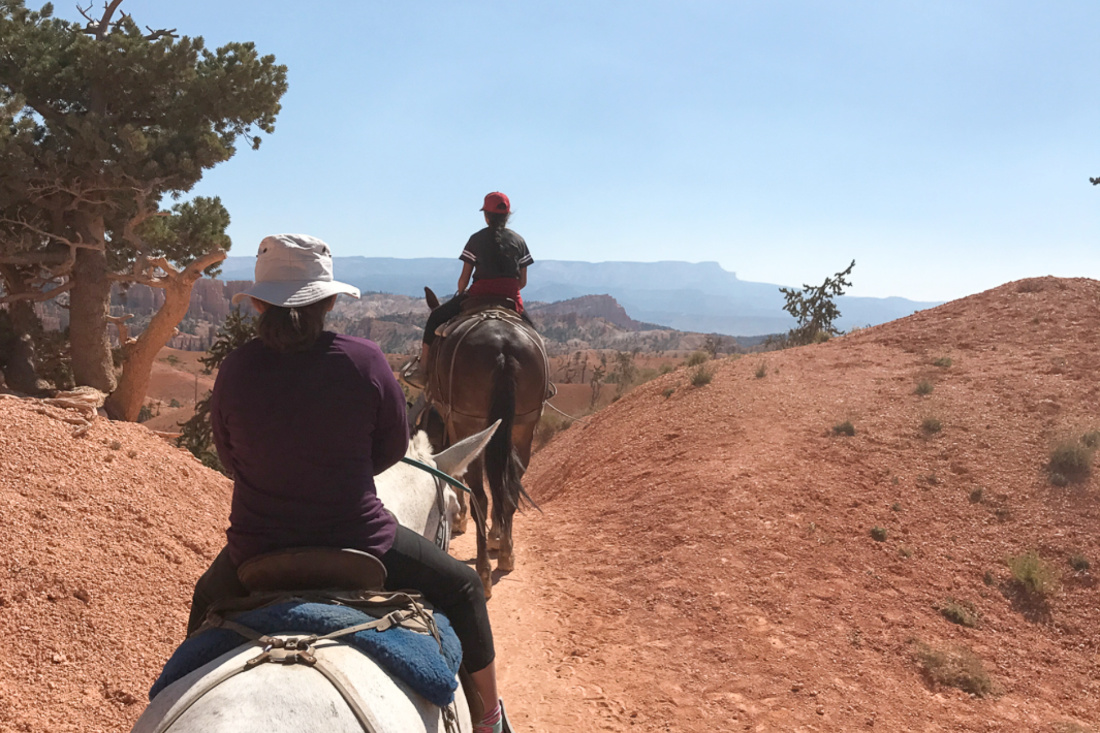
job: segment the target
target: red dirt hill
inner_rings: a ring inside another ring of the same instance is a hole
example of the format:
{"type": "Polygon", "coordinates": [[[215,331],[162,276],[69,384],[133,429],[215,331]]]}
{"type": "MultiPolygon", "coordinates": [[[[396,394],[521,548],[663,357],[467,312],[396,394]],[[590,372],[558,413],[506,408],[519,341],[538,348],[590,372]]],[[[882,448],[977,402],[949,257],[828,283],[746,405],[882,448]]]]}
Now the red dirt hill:
{"type": "MultiPolygon", "coordinates": [[[[1100,345],[1100,282],[1046,278],[1019,282],[816,346],[712,362],[709,384],[682,369],[652,381],[557,436],[535,458],[525,484],[544,510],[517,519],[518,570],[500,579],[491,606],[508,706],[519,731],[903,730],[1068,732],[1094,730],[1100,721],[1100,590],[1095,579],[1100,561],[1098,480],[1053,487],[1044,466],[1056,441],[1100,429],[1100,345]],[[917,659],[920,642],[933,649],[968,648],[988,673],[994,693],[982,698],[925,679],[917,659]],[[1058,591],[1040,603],[1016,589],[1004,559],[1034,551],[1059,574],[1058,591]],[[951,623],[937,610],[953,604],[978,616],[974,629],[951,623]],[[832,428],[847,420],[856,434],[836,435],[832,428]],[[914,394],[924,380],[932,393],[914,394]]],[[[98,421],[84,439],[29,400],[0,399],[0,631],[8,643],[0,664],[0,731],[126,731],[143,708],[145,692],[183,631],[192,584],[220,546],[228,509],[229,483],[138,425],[98,421]]],[[[469,557],[468,536],[455,552],[469,557]]]]}
{"type": "Polygon", "coordinates": [[[526,485],[549,515],[518,546],[547,565],[546,604],[560,603],[568,638],[560,659],[578,679],[600,682],[604,724],[612,730],[820,730],[1081,731],[1100,722],[1100,592],[1095,579],[1100,560],[1100,495],[1095,477],[1081,485],[1051,486],[1045,466],[1054,442],[1100,428],[1100,346],[1100,283],[1047,278],[1018,282],[819,345],[712,363],[713,380],[693,388],[688,369],[657,379],[560,435],[537,456],[526,485]],[[965,645],[986,668],[995,693],[982,699],[926,680],[916,659],[921,643],[938,650],[965,645]],[[1012,581],[1004,559],[1035,551],[1061,576],[1060,590],[1043,604],[1025,596],[1012,581]],[[954,603],[977,612],[976,628],[955,625],[936,609],[954,603]],[[854,436],[834,434],[833,427],[850,420],[854,436]],[[940,420],[940,432],[922,429],[926,419],[940,420]],[[923,397],[914,392],[923,380],[934,388],[923,397]],[[876,527],[886,531],[884,542],[871,537],[876,527]]]}

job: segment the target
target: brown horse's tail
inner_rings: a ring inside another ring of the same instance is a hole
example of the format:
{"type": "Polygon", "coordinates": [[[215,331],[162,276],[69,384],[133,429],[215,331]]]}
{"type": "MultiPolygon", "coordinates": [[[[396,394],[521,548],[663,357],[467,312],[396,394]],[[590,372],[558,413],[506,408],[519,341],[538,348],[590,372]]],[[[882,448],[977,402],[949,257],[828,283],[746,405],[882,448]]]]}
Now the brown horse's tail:
{"type": "Polygon", "coordinates": [[[489,481],[493,504],[494,523],[510,523],[512,514],[523,502],[537,509],[538,507],[522,486],[520,463],[512,443],[512,435],[514,423],[516,402],[516,374],[519,365],[515,357],[500,353],[494,371],[492,399],[490,403],[489,418],[490,423],[499,419],[501,423],[486,447],[484,456],[486,473],[489,481]]]}

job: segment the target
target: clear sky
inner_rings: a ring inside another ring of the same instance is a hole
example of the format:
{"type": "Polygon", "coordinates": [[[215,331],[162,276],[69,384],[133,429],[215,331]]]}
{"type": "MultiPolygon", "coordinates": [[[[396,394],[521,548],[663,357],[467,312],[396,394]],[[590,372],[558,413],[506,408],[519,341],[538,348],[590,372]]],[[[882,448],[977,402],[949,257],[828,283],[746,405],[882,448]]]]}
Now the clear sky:
{"type": "MultiPolygon", "coordinates": [[[[744,280],[791,285],[819,281],[856,260],[851,294],[946,301],[1023,277],[1044,275],[1100,277],[1100,192],[1087,179],[1100,173],[1100,4],[1094,0],[1038,2],[1010,0],[726,0],[350,1],[222,0],[128,0],[122,5],[138,23],[205,37],[209,46],[248,39],[289,67],[289,87],[274,135],[207,174],[197,193],[221,196],[232,216],[233,255],[252,255],[262,235],[283,231],[308,232],[328,240],[337,255],[456,258],[468,235],[482,225],[478,210],[484,193],[502,189],[513,201],[513,227],[525,236],[536,259],[718,262],[744,280]]],[[[75,18],[75,8],[61,0],[57,14],[75,18]]]]}

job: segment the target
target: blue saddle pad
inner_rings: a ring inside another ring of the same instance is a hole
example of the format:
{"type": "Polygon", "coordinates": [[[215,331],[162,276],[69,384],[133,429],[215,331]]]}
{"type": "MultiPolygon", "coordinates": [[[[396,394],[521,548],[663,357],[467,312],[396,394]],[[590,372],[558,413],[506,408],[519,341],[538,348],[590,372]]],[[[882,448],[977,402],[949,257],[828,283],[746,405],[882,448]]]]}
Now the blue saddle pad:
{"type": "MultiPolygon", "coordinates": [[[[461,645],[448,619],[436,610],[434,616],[442,641],[442,648],[432,636],[397,627],[380,632],[370,629],[341,637],[339,641],[349,644],[369,655],[385,669],[438,707],[452,703],[457,685],[456,676],[461,660],[461,645]]],[[[234,621],[263,634],[327,634],[373,620],[368,614],[351,607],[301,601],[291,601],[250,611],[234,617],[234,621]]],[[[217,628],[208,630],[183,642],[166,663],[161,674],[149,691],[150,701],[168,685],[248,640],[231,630],[217,628]]]]}

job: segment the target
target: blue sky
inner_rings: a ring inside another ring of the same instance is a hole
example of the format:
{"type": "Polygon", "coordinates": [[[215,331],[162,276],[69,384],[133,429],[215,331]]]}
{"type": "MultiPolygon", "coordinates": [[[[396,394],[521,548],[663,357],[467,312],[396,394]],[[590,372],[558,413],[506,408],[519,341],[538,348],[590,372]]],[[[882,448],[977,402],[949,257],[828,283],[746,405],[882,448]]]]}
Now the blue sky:
{"type": "MultiPolygon", "coordinates": [[[[252,255],[261,236],[280,231],[310,232],[329,241],[337,255],[457,257],[467,237],[482,224],[478,210],[484,193],[501,189],[513,199],[515,229],[526,237],[535,259],[716,261],[745,280],[792,285],[819,281],[856,260],[851,294],[947,301],[1018,278],[1050,274],[1100,278],[1100,192],[1087,178],[1100,172],[1100,2],[864,1],[860,2],[640,0],[514,2],[203,0],[175,3],[128,0],[122,5],[139,23],[205,37],[209,46],[248,39],[289,67],[289,87],[274,135],[207,174],[196,193],[221,196],[232,216],[233,255],[252,255]]],[[[58,14],[74,18],[76,9],[58,3],[58,14]]]]}

